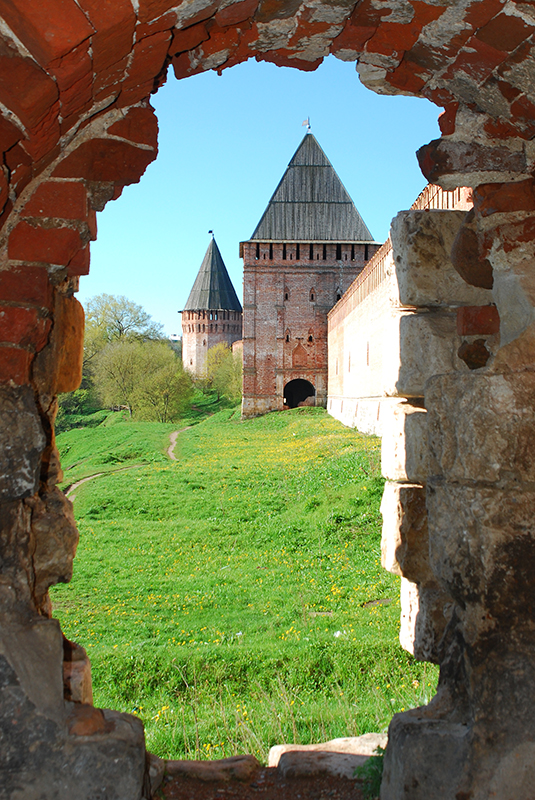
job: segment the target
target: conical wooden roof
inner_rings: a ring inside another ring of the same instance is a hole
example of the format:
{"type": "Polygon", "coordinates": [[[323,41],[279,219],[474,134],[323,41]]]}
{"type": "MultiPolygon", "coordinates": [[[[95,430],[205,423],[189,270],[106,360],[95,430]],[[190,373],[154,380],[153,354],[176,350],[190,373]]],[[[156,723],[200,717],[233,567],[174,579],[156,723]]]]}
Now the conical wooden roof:
{"type": "Polygon", "coordinates": [[[185,306],[183,310],[229,310],[241,312],[242,308],[214,238],[212,238],[185,306]]]}
{"type": "Polygon", "coordinates": [[[343,184],[313,134],[308,132],[297,149],[252,236],[252,240],[273,241],[325,241],[372,242],[373,238],[343,184]]]}

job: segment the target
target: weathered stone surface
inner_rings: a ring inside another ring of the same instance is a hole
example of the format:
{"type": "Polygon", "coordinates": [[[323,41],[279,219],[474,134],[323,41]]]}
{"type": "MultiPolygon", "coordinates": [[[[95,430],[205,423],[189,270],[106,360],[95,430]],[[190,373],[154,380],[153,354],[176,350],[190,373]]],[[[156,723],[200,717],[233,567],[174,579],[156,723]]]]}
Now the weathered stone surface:
{"type": "Polygon", "coordinates": [[[355,755],[367,758],[375,753],[377,747],[385,747],[387,739],[386,734],[368,733],[357,737],[344,737],[331,740],[326,742],[307,745],[291,744],[276,745],[270,748],[268,762],[268,767],[277,767],[283,754],[292,753],[304,754],[309,753],[316,753],[325,754],[330,753],[355,755]]]}
{"type": "Polygon", "coordinates": [[[198,779],[208,782],[216,781],[249,780],[261,765],[253,755],[241,755],[224,759],[209,761],[188,761],[178,760],[166,762],[166,772],[172,776],[181,775],[198,779]]]}
{"type": "Polygon", "coordinates": [[[381,506],[383,521],[381,549],[381,561],[383,568],[397,575],[401,575],[414,582],[420,582],[430,577],[426,501],[426,489],[420,485],[395,483],[386,481],[381,506]]]}
{"type": "Polygon", "coordinates": [[[456,315],[451,311],[414,312],[405,311],[393,315],[385,324],[389,326],[389,337],[393,347],[385,353],[383,365],[385,393],[390,396],[405,397],[423,397],[427,380],[434,375],[446,374],[466,367],[456,354],[462,342],[456,331],[456,315]]]}
{"type": "Polygon", "coordinates": [[[27,497],[35,492],[38,484],[40,459],[44,449],[46,441],[37,407],[35,403],[34,394],[30,387],[18,387],[0,386],[0,500],[27,497]]]}
{"type": "Polygon", "coordinates": [[[434,578],[430,578],[422,583],[416,584],[402,577],[401,582],[400,601],[401,605],[399,641],[402,647],[413,655],[417,660],[435,663],[440,663],[440,644],[448,622],[453,612],[453,602],[450,596],[442,589],[434,578]]]}
{"type": "Polygon", "coordinates": [[[392,220],[390,232],[394,254],[394,258],[401,305],[411,307],[446,306],[463,304],[472,305],[485,305],[491,300],[491,292],[466,284],[453,265],[449,254],[466,214],[462,211],[427,210],[423,211],[412,210],[401,212],[392,220]]]}
{"type": "Polygon", "coordinates": [[[300,751],[289,751],[282,754],[278,764],[278,769],[285,778],[292,779],[321,774],[326,774],[356,780],[355,772],[357,768],[363,766],[368,760],[370,756],[347,753],[327,752],[319,751],[312,752],[300,751]]]}
{"type": "Polygon", "coordinates": [[[384,402],[381,408],[381,468],[383,476],[392,481],[402,481],[408,483],[426,483],[428,471],[427,438],[427,418],[425,409],[405,402],[384,402]]]}
{"type": "Polygon", "coordinates": [[[430,562],[433,572],[463,610],[463,636],[473,647],[479,639],[486,640],[498,623],[508,630],[521,623],[529,624],[525,617],[526,609],[535,608],[535,585],[532,579],[533,565],[535,561],[535,532],[533,528],[533,513],[535,493],[531,488],[501,488],[485,485],[479,486],[438,483],[427,487],[430,562]]]}
{"type": "Polygon", "coordinates": [[[35,572],[33,592],[36,603],[40,607],[50,586],[60,583],[69,582],[72,576],[72,565],[79,537],[72,509],[72,504],[59,489],[55,489],[41,496],[37,495],[25,501],[31,509],[31,544],[33,568],[35,572]]]}
{"type": "Polygon", "coordinates": [[[430,380],[426,388],[426,406],[428,410],[428,431],[430,450],[429,474],[444,477],[452,481],[470,481],[475,479],[489,483],[505,482],[517,485],[519,481],[531,482],[535,480],[535,454],[531,445],[532,433],[535,423],[535,373],[527,372],[522,374],[484,375],[479,376],[457,374],[446,376],[438,376],[430,380]]]}

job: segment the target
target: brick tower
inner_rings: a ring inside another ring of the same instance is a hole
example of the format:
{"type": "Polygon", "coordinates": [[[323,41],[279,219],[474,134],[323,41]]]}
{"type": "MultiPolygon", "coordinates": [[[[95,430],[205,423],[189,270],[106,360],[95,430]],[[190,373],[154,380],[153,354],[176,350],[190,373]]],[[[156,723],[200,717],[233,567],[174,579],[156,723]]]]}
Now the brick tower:
{"type": "Polygon", "coordinates": [[[184,368],[198,376],[203,376],[207,350],[223,341],[229,346],[242,338],[242,308],[213,235],[183,311],[181,311],[183,336],[182,355],[184,368]]]}
{"type": "Polygon", "coordinates": [[[242,411],[245,417],[299,405],[327,406],[327,314],[378,248],[343,184],[314,136],[308,131],[287,168],[250,240],[240,243],[240,255],[244,261],[244,336],[243,351],[244,383],[242,411]]]}

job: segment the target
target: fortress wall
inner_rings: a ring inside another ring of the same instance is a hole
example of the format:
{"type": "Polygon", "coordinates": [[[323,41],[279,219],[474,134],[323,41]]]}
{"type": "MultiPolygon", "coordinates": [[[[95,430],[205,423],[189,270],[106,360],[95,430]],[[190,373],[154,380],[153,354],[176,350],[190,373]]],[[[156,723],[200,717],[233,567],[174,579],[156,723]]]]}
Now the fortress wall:
{"type": "MultiPolygon", "coordinates": [[[[385,411],[382,407],[391,398],[399,395],[395,385],[400,367],[400,330],[409,326],[412,320],[403,319],[402,308],[390,236],[328,315],[328,412],[344,424],[369,434],[382,435],[385,411]]],[[[435,185],[426,185],[410,209],[431,211],[446,210],[467,211],[472,207],[471,190],[463,187],[448,192],[435,185]]],[[[450,345],[461,346],[455,338],[450,345]]]]}

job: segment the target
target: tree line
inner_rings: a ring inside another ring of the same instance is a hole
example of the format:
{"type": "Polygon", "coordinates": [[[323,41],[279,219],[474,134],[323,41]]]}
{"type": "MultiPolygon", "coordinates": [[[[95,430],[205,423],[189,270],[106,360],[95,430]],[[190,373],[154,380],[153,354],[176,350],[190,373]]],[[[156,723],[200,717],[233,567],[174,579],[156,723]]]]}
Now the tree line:
{"type": "Polygon", "coordinates": [[[125,410],[135,419],[171,422],[185,415],[192,403],[196,392],[217,393],[217,397],[238,401],[241,396],[241,359],[233,355],[231,349],[222,343],[208,350],[206,369],[202,376],[194,377],[182,367],[181,342],[173,342],[165,337],[162,325],[154,321],[142,307],[123,296],[101,294],[89,300],[85,307],[85,334],[82,384],[79,389],[59,398],[58,429],[70,427],[78,417],[87,417],[102,409],[125,410]]]}

